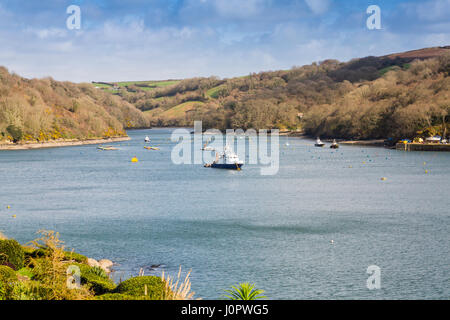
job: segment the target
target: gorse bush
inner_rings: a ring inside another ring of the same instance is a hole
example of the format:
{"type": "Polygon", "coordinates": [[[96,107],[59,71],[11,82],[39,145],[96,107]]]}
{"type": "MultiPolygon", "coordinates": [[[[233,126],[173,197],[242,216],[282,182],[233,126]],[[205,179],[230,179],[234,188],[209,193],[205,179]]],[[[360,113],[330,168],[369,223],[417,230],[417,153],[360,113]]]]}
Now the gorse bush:
{"type": "Polygon", "coordinates": [[[0,265],[6,264],[13,267],[16,271],[24,267],[24,251],[21,245],[15,240],[0,240],[0,265]]]}
{"type": "Polygon", "coordinates": [[[161,278],[154,276],[141,276],[137,277],[131,278],[119,284],[114,292],[134,296],[146,296],[153,300],[162,300],[164,296],[165,288],[165,284],[161,278]]]}

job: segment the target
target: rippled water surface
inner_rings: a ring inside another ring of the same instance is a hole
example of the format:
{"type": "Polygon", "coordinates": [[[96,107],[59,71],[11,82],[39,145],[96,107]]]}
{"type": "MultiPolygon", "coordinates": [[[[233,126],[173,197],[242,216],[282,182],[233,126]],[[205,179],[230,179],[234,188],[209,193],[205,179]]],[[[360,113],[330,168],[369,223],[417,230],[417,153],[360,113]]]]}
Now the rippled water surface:
{"type": "Polygon", "coordinates": [[[146,274],[160,275],[163,269],[175,275],[180,265],[186,270],[192,269],[193,290],[204,299],[222,298],[223,290],[236,283],[248,281],[265,290],[268,297],[275,299],[416,299],[441,299],[450,297],[450,169],[450,153],[405,152],[378,148],[343,146],[337,151],[312,147],[314,141],[297,138],[281,138],[280,169],[276,176],[260,176],[260,167],[248,165],[240,172],[204,168],[200,165],[173,165],[170,156],[174,144],[169,140],[171,129],[129,131],[132,140],[115,144],[120,150],[107,152],[88,146],[22,151],[0,151],[0,231],[23,242],[35,239],[38,229],[57,230],[68,247],[93,258],[107,258],[117,262],[115,279],[136,275],[142,267],[146,274]],[[381,289],[372,291],[366,289],[367,269],[371,264],[381,267],[381,289]],[[161,147],[160,151],[145,151],[143,141],[146,134],[151,136],[152,144],[161,147]],[[139,164],[130,163],[132,156],[139,157],[139,164]],[[162,265],[151,271],[151,265],[162,265]]]}

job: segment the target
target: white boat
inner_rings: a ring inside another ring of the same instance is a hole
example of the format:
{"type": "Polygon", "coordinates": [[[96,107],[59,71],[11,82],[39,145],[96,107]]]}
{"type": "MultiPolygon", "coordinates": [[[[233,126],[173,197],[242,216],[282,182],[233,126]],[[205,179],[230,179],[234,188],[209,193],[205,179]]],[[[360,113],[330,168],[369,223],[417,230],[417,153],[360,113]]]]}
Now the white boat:
{"type": "Polygon", "coordinates": [[[325,146],[325,142],[324,144],[320,139],[321,138],[317,138],[315,145],[317,147],[323,147],[325,146]]]}
{"type": "Polygon", "coordinates": [[[144,140],[146,143],[150,142],[150,139],[147,135],[144,140]]]}
{"type": "Polygon", "coordinates": [[[213,163],[209,164],[206,164],[205,167],[217,168],[221,169],[240,170],[244,163],[243,161],[239,159],[238,155],[232,151],[232,149],[228,146],[227,145],[222,153],[216,153],[216,159],[213,163]]]}

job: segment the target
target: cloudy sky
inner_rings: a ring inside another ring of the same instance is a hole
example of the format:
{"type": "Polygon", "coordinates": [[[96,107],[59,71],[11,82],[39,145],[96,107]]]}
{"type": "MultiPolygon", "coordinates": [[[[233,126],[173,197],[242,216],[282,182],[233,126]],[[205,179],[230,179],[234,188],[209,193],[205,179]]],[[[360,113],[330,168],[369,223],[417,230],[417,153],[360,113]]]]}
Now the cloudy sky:
{"type": "Polygon", "coordinates": [[[12,71],[29,78],[50,76],[58,80],[83,81],[154,80],[216,75],[223,78],[267,70],[288,69],[295,65],[302,65],[330,58],[346,61],[352,58],[373,55],[379,55],[433,46],[450,45],[450,0],[223,0],[0,0],[0,64],[12,71]],[[381,9],[381,30],[369,30],[366,26],[368,5],[377,4],[381,9]],[[69,16],[66,12],[68,5],[78,5],[81,9],[81,30],[69,30],[66,26],[66,21],[69,16]]]}

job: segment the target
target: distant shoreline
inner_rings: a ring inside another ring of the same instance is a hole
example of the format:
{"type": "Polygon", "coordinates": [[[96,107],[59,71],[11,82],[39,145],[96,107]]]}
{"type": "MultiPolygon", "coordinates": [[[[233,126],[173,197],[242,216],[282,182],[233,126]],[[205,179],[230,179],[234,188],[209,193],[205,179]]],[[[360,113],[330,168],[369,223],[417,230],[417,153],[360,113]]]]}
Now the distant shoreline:
{"type": "Polygon", "coordinates": [[[84,140],[78,139],[72,139],[48,141],[40,143],[28,143],[16,144],[12,143],[8,144],[0,144],[0,151],[13,150],[28,150],[48,148],[66,147],[73,146],[89,145],[109,143],[125,141],[128,141],[132,138],[128,137],[119,137],[99,139],[88,139],[84,140]]]}
{"type": "Polygon", "coordinates": [[[385,146],[385,140],[379,139],[376,139],[372,140],[349,140],[341,141],[338,143],[342,144],[349,145],[368,146],[372,146],[383,147],[385,146]]]}

